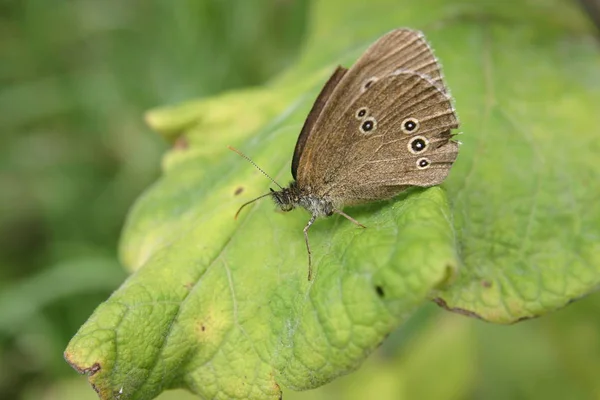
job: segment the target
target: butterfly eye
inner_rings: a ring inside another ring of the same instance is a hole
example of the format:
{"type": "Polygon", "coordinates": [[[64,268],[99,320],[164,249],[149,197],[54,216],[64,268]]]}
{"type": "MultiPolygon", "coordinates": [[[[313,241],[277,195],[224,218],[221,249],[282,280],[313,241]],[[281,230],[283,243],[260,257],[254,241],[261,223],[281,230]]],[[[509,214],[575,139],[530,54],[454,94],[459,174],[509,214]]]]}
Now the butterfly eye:
{"type": "Polygon", "coordinates": [[[406,118],[401,124],[401,130],[405,133],[409,134],[414,133],[419,129],[419,122],[417,119],[413,118],[406,118]]]}
{"type": "Polygon", "coordinates": [[[426,137],[421,136],[417,136],[413,138],[408,142],[408,149],[411,153],[416,154],[420,153],[426,150],[429,144],[429,142],[426,137]]]}
{"type": "Polygon", "coordinates": [[[368,108],[366,107],[361,107],[356,111],[355,116],[358,120],[362,120],[368,113],[368,108]]]}
{"type": "Polygon", "coordinates": [[[423,158],[419,158],[416,163],[418,169],[421,170],[426,169],[431,165],[430,160],[424,157],[423,158]]]}
{"type": "Polygon", "coordinates": [[[369,117],[364,120],[360,126],[360,131],[365,134],[366,134],[376,129],[377,122],[376,121],[373,117],[369,117]]]}

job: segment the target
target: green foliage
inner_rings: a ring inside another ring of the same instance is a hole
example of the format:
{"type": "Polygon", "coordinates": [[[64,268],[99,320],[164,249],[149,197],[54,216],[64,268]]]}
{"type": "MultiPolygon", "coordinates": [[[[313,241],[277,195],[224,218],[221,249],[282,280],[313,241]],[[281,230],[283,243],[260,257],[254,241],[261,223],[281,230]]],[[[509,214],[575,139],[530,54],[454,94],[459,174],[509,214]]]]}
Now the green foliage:
{"type": "MultiPolygon", "coordinates": [[[[62,353],[71,336],[95,308],[126,278],[117,258],[118,239],[128,207],[160,173],[159,158],[166,148],[164,141],[144,125],[143,112],[150,107],[208,95],[227,89],[260,83],[289,64],[298,51],[304,29],[307,1],[285,2],[270,0],[183,1],[176,6],[161,0],[103,1],[75,0],[64,1],[28,0],[0,2],[0,205],[0,398],[22,399],[25,391],[43,388],[64,376],[73,377],[73,371],[64,361],[62,353]]],[[[46,399],[42,389],[33,399],[46,399]]]]}
{"type": "Polygon", "coordinates": [[[449,74],[460,69],[461,73],[453,74],[465,132],[462,157],[447,184],[463,267],[455,284],[437,294],[447,307],[469,312],[489,321],[507,323],[538,316],[560,307],[595,290],[600,283],[600,208],[594,206],[599,192],[591,184],[600,180],[600,168],[592,161],[600,149],[596,132],[600,117],[595,110],[600,101],[600,58],[594,36],[581,30],[587,25],[570,8],[557,1],[554,13],[562,18],[538,20],[535,7],[521,7],[518,14],[531,17],[530,23],[515,26],[503,20],[495,21],[492,16],[489,24],[475,26],[469,31],[459,29],[455,32],[457,41],[463,44],[461,51],[470,55],[471,63],[440,51],[449,74]]]}

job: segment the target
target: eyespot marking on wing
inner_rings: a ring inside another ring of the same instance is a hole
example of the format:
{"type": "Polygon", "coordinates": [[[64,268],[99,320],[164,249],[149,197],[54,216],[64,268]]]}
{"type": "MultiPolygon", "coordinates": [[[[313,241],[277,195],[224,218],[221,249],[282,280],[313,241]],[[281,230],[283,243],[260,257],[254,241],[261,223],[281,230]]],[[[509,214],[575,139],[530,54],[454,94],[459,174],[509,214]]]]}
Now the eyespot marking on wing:
{"type": "Polygon", "coordinates": [[[429,141],[426,137],[422,136],[416,136],[409,140],[409,141],[407,145],[408,150],[413,154],[418,154],[422,153],[427,149],[429,145],[429,141]]]}
{"type": "Polygon", "coordinates": [[[379,79],[375,76],[368,78],[363,85],[362,90],[365,91],[374,83],[379,79]]]}
{"type": "Polygon", "coordinates": [[[428,158],[422,157],[417,160],[416,165],[419,170],[423,170],[429,168],[429,167],[431,164],[430,160],[428,158]]]}
{"type": "Polygon", "coordinates": [[[419,121],[418,119],[414,118],[410,117],[412,118],[407,118],[401,122],[401,131],[407,134],[412,134],[417,132],[420,126],[419,121]]]}
{"type": "Polygon", "coordinates": [[[377,123],[376,119],[372,117],[368,117],[360,124],[359,129],[363,134],[369,134],[373,132],[377,127],[377,123]]]}
{"type": "Polygon", "coordinates": [[[355,114],[355,118],[359,120],[362,120],[368,115],[369,111],[367,107],[362,107],[358,109],[355,114]]]}

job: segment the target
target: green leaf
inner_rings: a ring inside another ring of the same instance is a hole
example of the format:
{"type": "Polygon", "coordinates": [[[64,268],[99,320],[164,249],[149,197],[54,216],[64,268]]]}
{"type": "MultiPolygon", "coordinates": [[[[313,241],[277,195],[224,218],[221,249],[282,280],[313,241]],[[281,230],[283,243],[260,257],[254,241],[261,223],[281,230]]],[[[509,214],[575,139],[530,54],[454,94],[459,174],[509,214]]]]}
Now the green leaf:
{"type": "Polygon", "coordinates": [[[556,0],[542,9],[537,2],[498,2],[424,0],[420,2],[366,1],[321,2],[313,8],[312,31],[304,54],[294,69],[262,88],[251,89],[148,113],[148,122],[176,144],[163,160],[164,176],[135,204],[123,235],[121,251],[124,264],[134,272],[116,293],[98,308],[69,344],[64,356],[78,371],[85,372],[102,398],[149,399],[170,388],[184,387],[205,398],[279,398],[282,386],[297,390],[314,388],[358,367],[363,359],[420,304],[433,297],[445,308],[496,322],[512,322],[556,309],[598,287],[600,276],[600,208],[595,206],[600,168],[594,158],[600,149],[596,134],[600,121],[596,108],[600,101],[600,57],[589,26],[572,4],[556,0]],[[309,216],[305,212],[276,213],[267,199],[252,205],[236,221],[232,218],[240,204],[267,191],[269,182],[256,169],[225,148],[229,143],[241,149],[280,182],[289,179],[289,165],[297,134],[319,88],[338,62],[349,66],[369,43],[388,30],[401,25],[424,29],[444,65],[449,87],[453,89],[464,132],[462,151],[445,185],[450,203],[441,188],[413,189],[391,201],[346,210],[369,228],[362,230],[338,216],[319,221],[310,230],[316,279],[306,282],[307,260],[302,230],[309,216]]]}
{"type": "Polygon", "coordinates": [[[588,22],[580,18],[567,4],[556,1],[551,14],[540,20],[536,17],[537,8],[523,7],[518,13],[532,18],[528,24],[515,25],[501,19],[449,31],[460,44],[460,57],[440,53],[450,75],[465,132],[460,158],[447,183],[463,267],[455,284],[440,292],[437,301],[446,308],[477,316],[487,321],[509,323],[538,316],[561,307],[597,289],[600,283],[600,209],[597,205],[600,164],[596,161],[600,148],[598,129],[600,122],[600,53],[588,22]],[[588,27],[589,33],[581,32],[582,27],[588,27]]]}

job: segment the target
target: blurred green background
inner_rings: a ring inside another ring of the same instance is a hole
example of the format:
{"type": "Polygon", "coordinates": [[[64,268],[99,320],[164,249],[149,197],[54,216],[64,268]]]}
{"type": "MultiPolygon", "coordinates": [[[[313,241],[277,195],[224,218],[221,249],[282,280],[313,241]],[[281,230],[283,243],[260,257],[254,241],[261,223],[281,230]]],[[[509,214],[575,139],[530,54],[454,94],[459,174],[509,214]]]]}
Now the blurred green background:
{"type": "MultiPolygon", "coordinates": [[[[64,361],[61,354],[70,338],[95,309],[127,276],[118,264],[116,250],[123,219],[134,200],[159,174],[160,156],[169,145],[143,125],[143,114],[148,108],[211,95],[229,89],[261,84],[289,66],[301,50],[310,10],[309,0],[231,0],[179,1],[177,7],[165,0],[0,0],[0,399],[95,399],[95,392],[64,361]]],[[[422,309],[403,327],[393,334],[358,372],[319,389],[303,393],[283,392],[286,399],[416,398],[459,399],[600,399],[600,298],[597,293],[547,317],[507,327],[490,325],[446,312],[431,304],[422,309]]],[[[166,399],[193,398],[181,392],[162,395],[166,399]]]]}

